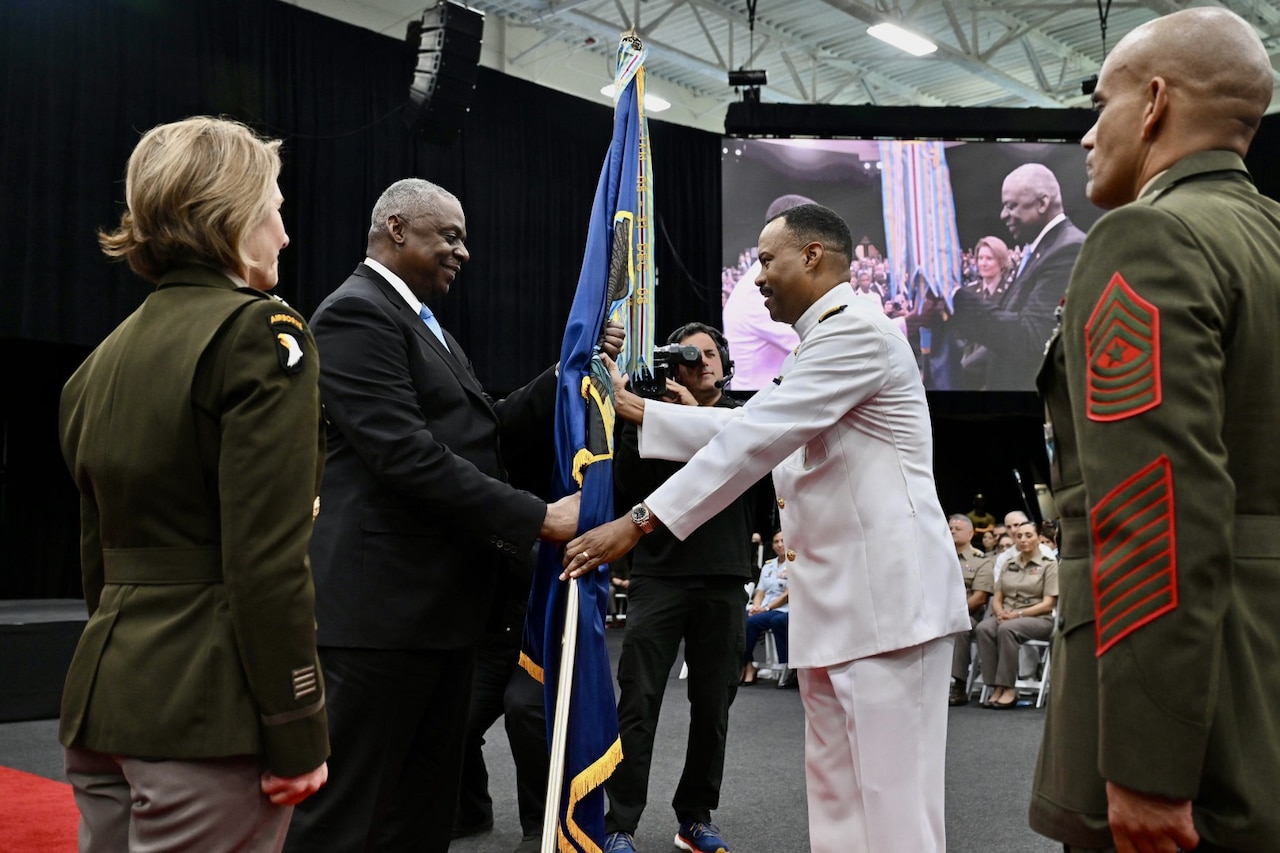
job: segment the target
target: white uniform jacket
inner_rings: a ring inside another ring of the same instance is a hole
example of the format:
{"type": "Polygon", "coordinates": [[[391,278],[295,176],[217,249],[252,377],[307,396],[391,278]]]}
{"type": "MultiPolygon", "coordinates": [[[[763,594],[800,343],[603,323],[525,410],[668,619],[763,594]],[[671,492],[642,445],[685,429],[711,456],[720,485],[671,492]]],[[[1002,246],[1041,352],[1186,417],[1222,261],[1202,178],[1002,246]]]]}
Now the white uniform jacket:
{"type": "Polygon", "coordinates": [[[651,511],[681,540],[772,469],[787,545],[797,555],[790,573],[790,665],[802,667],[827,666],[913,646],[970,628],[963,585],[955,564],[955,552],[932,476],[932,438],[926,399],[913,352],[896,325],[869,301],[856,299],[848,283],[833,288],[808,309],[794,325],[802,343],[782,364],[782,375],[738,410],[647,402],[640,437],[640,455],[689,462],[646,500],[651,511]]]}

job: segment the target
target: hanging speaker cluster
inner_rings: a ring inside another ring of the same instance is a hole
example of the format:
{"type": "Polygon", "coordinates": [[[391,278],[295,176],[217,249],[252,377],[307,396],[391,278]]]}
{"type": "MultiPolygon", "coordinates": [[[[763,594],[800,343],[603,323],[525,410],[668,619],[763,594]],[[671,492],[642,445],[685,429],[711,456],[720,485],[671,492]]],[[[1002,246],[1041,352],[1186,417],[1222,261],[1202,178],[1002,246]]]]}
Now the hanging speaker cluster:
{"type": "Polygon", "coordinates": [[[409,22],[406,40],[417,55],[404,118],[414,133],[429,141],[447,144],[455,140],[462,127],[465,115],[469,110],[475,86],[483,34],[484,14],[451,0],[440,0],[437,5],[424,11],[420,19],[409,22]]]}

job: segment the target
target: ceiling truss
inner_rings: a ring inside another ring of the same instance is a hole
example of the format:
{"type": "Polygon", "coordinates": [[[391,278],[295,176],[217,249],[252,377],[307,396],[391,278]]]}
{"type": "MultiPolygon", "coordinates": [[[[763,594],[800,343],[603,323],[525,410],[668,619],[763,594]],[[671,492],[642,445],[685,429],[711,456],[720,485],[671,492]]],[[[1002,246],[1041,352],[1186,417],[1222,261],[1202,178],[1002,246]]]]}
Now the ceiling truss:
{"type": "MultiPolygon", "coordinates": [[[[651,51],[647,66],[651,90],[688,107],[689,116],[671,118],[700,127],[717,122],[727,104],[744,96],[727,85],[727,72],[739,68],[764,68],[770,80],[760,91],[761,100],[784,103],[949,106],[1031,106],[1051,108],[1088,106],[1080,81],[1096,73],[1106,53],[1129,29],[1188,4],[1175,0],[1112,0],[1104,43],[1097,0],[757,0],[755,21],[748,21],[747,0],[465,0],[487,14],[486,42],[501,44],[501,69],[571,91],[559,78],[569,64],[584,79],[582,95],[608,81],[619,34],[634,27],[651,51]],[[933,40],[939,47],[934,55],[917,60],[866,35],[868,25],[893,21],[933,40]],[[501,37],[491,37],[496,22],[501,37]]],[[[434,0],[286,0],[395,35],[434,0]]],[[[1254,24],[1275,62],[1280,58],[1280,0],[1216,0],[1254,24]]]]}

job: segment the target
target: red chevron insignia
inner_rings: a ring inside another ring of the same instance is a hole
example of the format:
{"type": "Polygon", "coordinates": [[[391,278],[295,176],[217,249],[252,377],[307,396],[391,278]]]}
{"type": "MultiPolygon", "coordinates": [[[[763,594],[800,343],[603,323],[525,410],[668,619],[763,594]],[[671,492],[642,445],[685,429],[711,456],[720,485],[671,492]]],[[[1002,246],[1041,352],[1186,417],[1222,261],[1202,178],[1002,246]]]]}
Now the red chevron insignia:
{"type": "Polygon", "coordinates": [[[1121,639],[1164,614],[1176,609],[1178,602],[1172,474],[1169,459],[1163,455],[1118,485],[1091,510],[1091,522],[1094,545],[1093,574],[1097,640],[1096,654],[1100,656],[1121,639]]]}
{"type": "Polygon", "coordinates": [[[1113,276],[1085,326],[1085,344],[1087,356],[1087,416],[1094,421],[1113,421],[1136,415],[1160,405],[1161,399],[1159,312],[1156,306],[1139,296],[1117,271],[1113,276]]]}

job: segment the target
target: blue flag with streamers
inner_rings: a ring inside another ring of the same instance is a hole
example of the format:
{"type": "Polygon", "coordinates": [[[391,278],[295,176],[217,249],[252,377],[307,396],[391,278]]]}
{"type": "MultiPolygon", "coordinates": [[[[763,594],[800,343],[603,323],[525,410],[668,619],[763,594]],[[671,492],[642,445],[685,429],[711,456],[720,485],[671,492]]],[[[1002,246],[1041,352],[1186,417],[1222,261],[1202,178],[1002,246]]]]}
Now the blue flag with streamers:
{"type": "MultiPolygon", "coordinates": [[[[651,198],[646,123],[642,106],[644,46],[639,39],[628,34],[619,45],[613,134],[594,198],[584,259],[560,354],[555,426],[556,462],[552,497],[556,499],[582,489],[578,532],[589,530],[614,518],[612,467],[614,416],[612,383],[597,350],[608,317],[625,315],[623,307],[651,273],[651,198]]],[[[572,672],[561,672],[568,584],[561,582],[561,550],[544,545],[538,554],[520,664],[544,685],[550,742],[556,749],[552,731],[561,679],[572,678],[567,721],[563,736],[564,762],[554,848],[563,853],[599,853],[604,841],[604,782],[621,759],[613,681],[603,630],[610,585],[605,567],[577,580],[579,604],[572,672]]]]}

